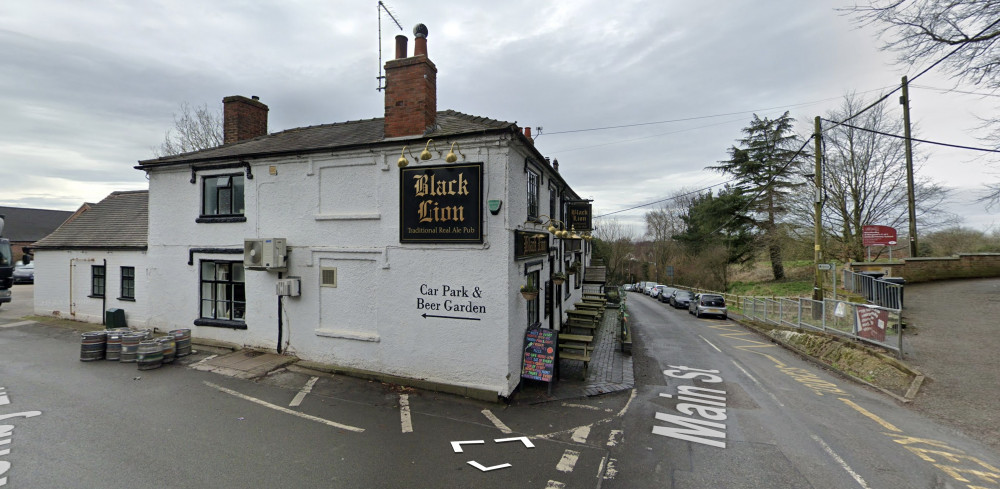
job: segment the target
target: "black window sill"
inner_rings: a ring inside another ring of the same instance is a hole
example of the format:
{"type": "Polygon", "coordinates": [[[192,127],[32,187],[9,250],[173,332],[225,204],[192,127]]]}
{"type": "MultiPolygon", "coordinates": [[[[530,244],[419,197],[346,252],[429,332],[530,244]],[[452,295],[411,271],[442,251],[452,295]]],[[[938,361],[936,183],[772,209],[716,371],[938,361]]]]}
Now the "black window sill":
{"type": "Polygon", "coordinates": [[[134,298],[118,297],[117,300],[121,301],[125,301],[134,302],[137,300],[134,298]]]}
{"type": "Polygon", "coordinates": [[[246,330],[247,328],[246,322],[241,321],[228,320],[205,318],[200,318],[195,320],[193,324],[196,326],[204,326],[226,328],[246,330]]]}
{"type": "Polygon", "coordinates": [[[246,216],[202,216],[196,219],[196,223],[229,223],[246,222],[246,216]]]}
{"type": "Polygon", "coordinates": [[[92,295],[88,295],[89,298],[102,299],[106,296],[102,295],[96,295],[90,294],[92,295]]]}

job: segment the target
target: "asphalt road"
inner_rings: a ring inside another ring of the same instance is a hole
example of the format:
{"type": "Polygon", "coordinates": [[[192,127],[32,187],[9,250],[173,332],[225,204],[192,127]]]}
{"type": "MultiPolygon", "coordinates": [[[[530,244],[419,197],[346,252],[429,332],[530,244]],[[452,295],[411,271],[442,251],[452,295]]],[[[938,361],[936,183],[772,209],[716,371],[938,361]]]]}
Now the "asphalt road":
{"type": "Polygon", "coordinates": [[[637,395],[624,422],[624,442],[610,453],[619,474],[603,487],[709,488],[838,488],[1000,487],[998,455],[985,445],[896,403],[890,398],[824,370],[732,322],[715,319],[699,319],[640,294],[630,293],[628,302],[633,321],[637,395]]]}
{"type": "MultiPolygon", "coordinates": [[[[998,456],[982,443],[896,403],[892,399],[831,374],[728,321],[695,318],[639,294],[630,294],[637,389],[633,392],[564,402],[507,406],[290,368],[251,382],[184,367],[212,354],[205,350],[159,370],[137,371],[135,364],[79,361],[80,341],[76,330],[23,321],[16,309],[0,308],[0,486],[19,488],[206,488],[286,487],[307,488],[648,488],[996,488],[1000,479],[998,456]]],[[[27,296],[30,286],[20,286],[14,297],[27,296]]]]}

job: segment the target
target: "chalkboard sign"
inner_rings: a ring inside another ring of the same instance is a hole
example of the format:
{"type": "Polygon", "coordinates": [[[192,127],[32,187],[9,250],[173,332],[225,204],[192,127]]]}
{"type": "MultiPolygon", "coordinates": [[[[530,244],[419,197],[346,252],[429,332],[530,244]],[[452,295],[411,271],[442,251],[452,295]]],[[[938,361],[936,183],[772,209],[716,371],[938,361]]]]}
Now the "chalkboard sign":
{"type": "Polygon", "coordinates": [[[524,353],[521,377],[540,381],[551,382],[553,378],[556,349],[556,330],[544,328],[531,328],[526,331],[524,353]]]}

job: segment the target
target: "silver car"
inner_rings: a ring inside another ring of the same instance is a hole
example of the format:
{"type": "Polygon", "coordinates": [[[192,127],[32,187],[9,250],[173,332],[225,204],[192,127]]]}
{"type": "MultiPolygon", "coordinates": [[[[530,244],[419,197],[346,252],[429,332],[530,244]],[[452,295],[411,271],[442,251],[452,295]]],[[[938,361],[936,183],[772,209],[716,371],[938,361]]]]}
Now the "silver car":
{"type": "Polygon", "coordinates": [[[689,302],[689,312],[699,318],[705,315],[712,315],[721,317],[723,319],[728,319],[728,315],[725,300],[723,296],[716,294],[704,294],[698,294],[689,302]]]}

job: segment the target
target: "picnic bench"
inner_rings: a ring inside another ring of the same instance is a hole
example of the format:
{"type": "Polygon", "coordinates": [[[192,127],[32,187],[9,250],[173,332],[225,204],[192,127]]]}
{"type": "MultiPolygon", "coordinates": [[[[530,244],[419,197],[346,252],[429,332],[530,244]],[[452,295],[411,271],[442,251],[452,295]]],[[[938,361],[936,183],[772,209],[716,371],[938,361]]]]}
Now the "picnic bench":
{"type": "Polygon", "coordinates": [[[569,360],[581,361],[583,365],[583,378],[586,379],[589,363],[591,359],[590,354],[593,350],[593,335],[585,335],[560,333],[558,336],[559,358],[569,360]]]}

